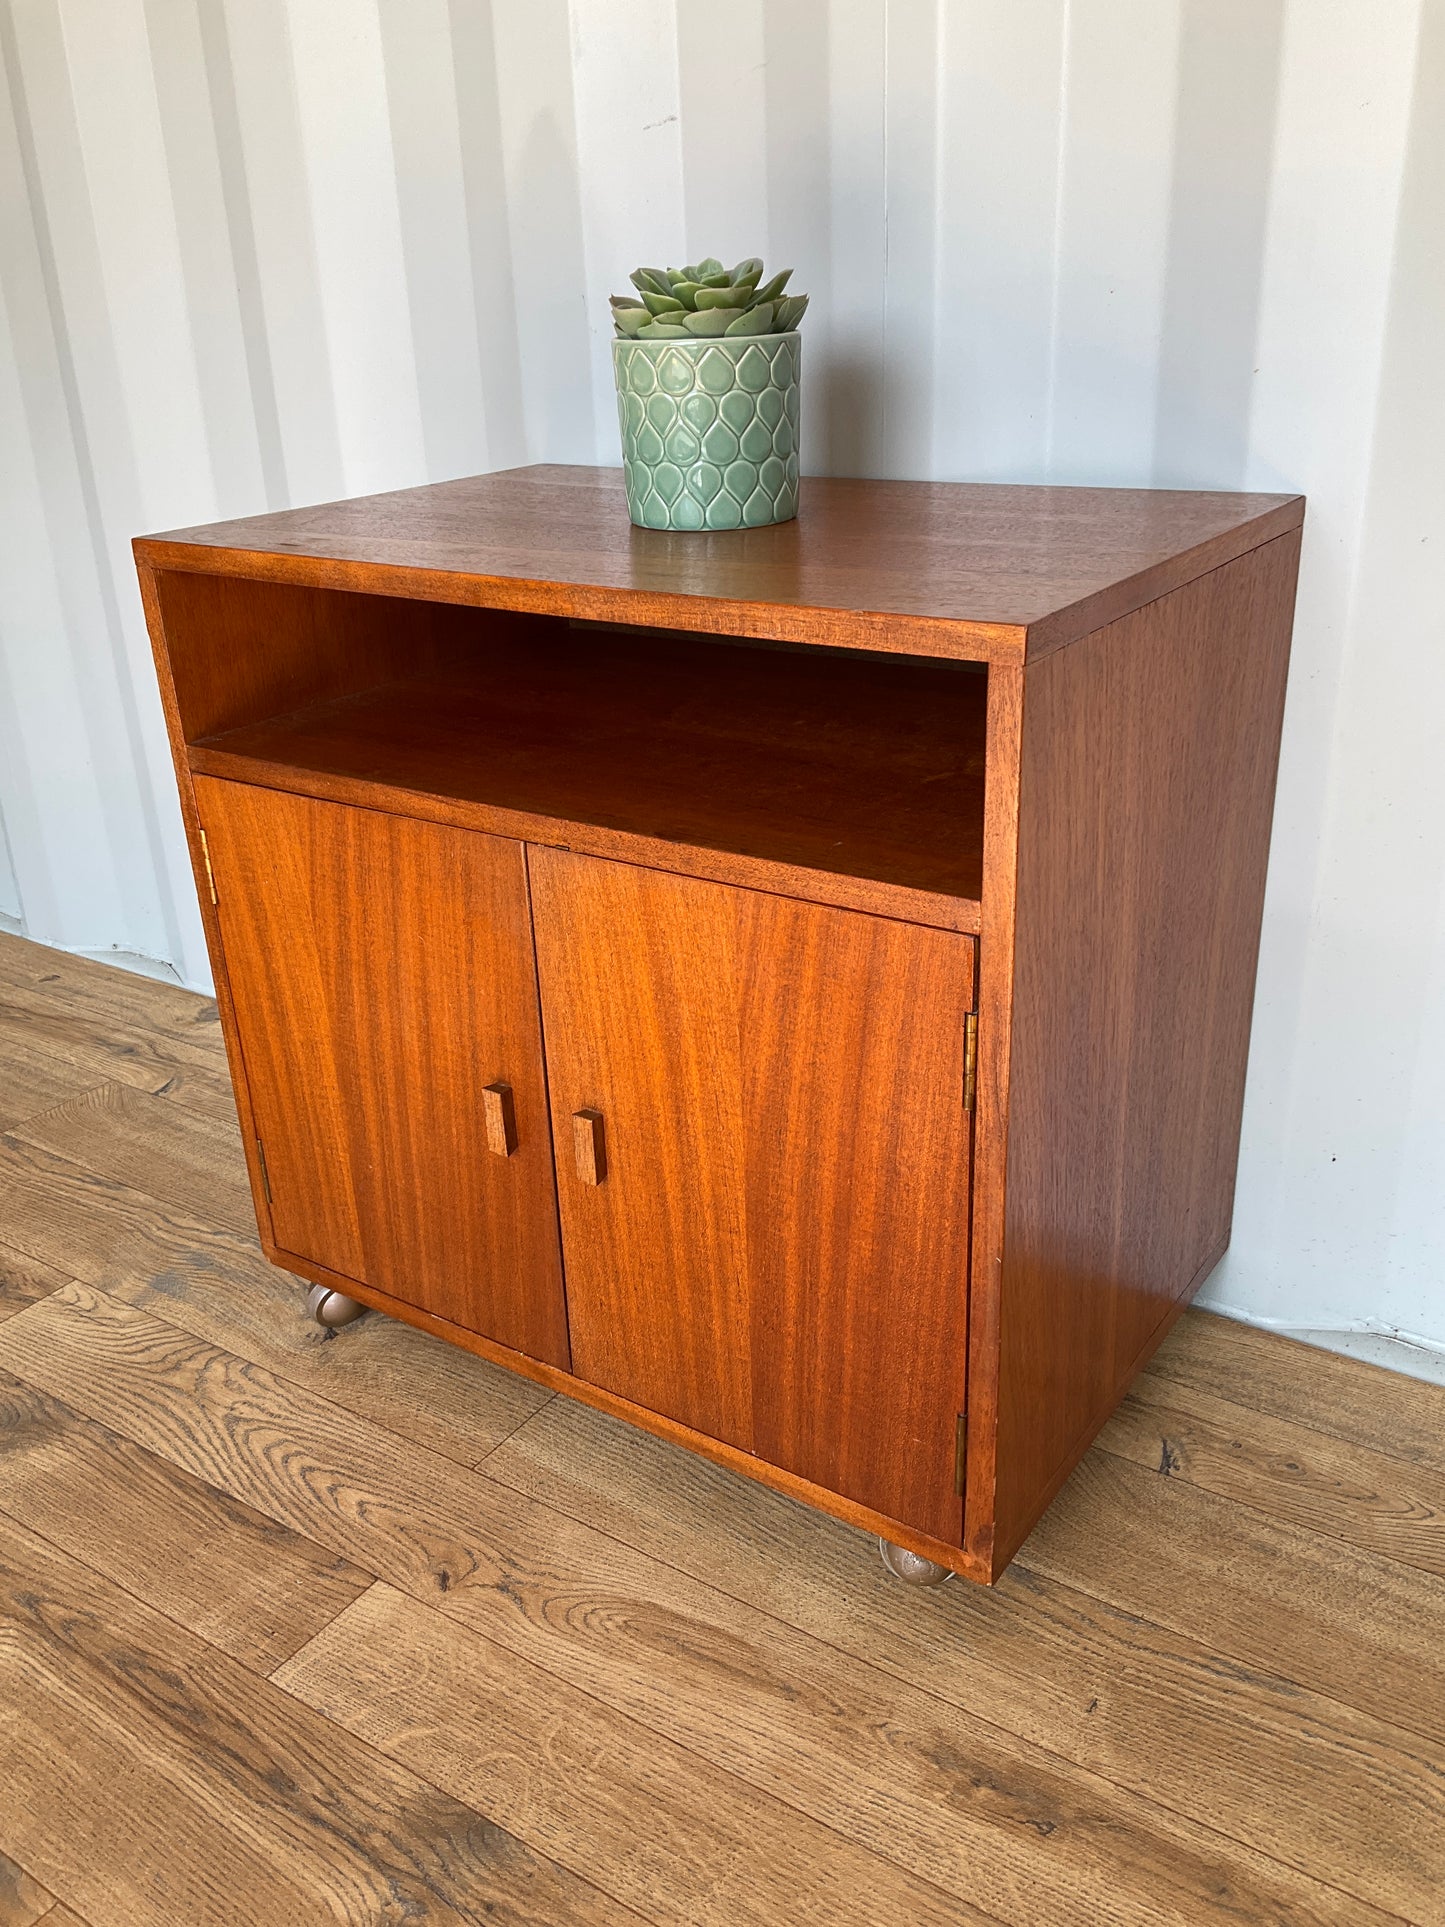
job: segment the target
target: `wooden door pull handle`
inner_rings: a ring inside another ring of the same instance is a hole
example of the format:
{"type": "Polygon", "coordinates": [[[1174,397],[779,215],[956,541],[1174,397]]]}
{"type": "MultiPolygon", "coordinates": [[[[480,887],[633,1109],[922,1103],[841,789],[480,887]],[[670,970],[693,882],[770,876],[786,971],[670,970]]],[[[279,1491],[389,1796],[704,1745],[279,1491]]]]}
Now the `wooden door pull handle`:
{"type": "Polygon", "coordinates": [[[601,1185],[606,1176],[606,1160],[603,1117],[596,1109],[582,1109],[573,1114],[574,1151],[578,1178],[583,1182],[593,1186],[601,1185]]]}
{"type": "Polygon", "coordinates": [[[489,1151],[504,1157],[509,1156],[517,1149],[517,1136],[512,1088],[504,1082],[496,1082],[484,1088],[483,1097],[486,1133],[489,1151]]]}

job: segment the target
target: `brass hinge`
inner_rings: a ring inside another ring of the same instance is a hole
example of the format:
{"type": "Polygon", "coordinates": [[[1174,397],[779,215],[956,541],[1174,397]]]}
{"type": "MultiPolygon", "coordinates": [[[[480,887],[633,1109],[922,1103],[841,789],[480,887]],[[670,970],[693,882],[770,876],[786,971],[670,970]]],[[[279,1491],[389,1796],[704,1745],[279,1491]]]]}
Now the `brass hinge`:
{"type": "Polygon", "coordinates": [[[977,1013],[971,1012],[965,1017],[964,1036],[963,1109],[967,1114],[975,1110],[977,1073],[977,1013]]]}
{"type": "Polygon", "coordinates": [[[199,828],[199,837],[206,878],[210,896],[213,905],[219,904],[207,836],[204,828],[199,828]]]}
{"type": "Polygon", "coordinates": [[[956,1496],[962,1497],[964,1493],[966,1456],[966,1435],[965,1414],[959,1412],[956,1421],[954,1467],[954,1491],[956,1496]]]}
{"type": "Polygon", "coordinates": [[[272,1192],[268,1169],[263,1142],[258,1134],[255,1141],[263,1192],[268,1206],[272,1204],[272,1192]]]}

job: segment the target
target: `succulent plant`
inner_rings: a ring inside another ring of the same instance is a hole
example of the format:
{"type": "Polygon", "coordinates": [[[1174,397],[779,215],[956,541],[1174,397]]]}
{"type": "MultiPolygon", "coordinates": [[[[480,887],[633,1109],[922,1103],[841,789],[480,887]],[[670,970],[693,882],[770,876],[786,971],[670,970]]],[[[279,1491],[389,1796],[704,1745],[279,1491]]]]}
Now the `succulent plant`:
{"type": "Polygon", "coordinates": [[[785,268],[763,284],[763,262],[750,257],[728,270],[713,256],[679,269],[638,268],[630,277],[637,294],[610,298],[617,335],[640,339],[731,337],[785,333],[797,327],[808,304],[808,295],[786,295],[783,291],[793,271],[785,268]]]}

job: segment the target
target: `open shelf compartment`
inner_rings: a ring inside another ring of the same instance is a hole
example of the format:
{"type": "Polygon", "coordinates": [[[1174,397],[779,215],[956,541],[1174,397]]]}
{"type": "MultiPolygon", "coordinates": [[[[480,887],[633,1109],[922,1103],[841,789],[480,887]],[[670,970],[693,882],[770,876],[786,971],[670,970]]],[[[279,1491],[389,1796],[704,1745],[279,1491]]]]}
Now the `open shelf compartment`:
{"type": "Polygon", "coordinates": [[[203,576],[165,576],[162,591],[188,757],[194,771],[571,848],[951,928],[977,931],[982,859],[986,671],[981,665],[707,637],[203,576]]]}

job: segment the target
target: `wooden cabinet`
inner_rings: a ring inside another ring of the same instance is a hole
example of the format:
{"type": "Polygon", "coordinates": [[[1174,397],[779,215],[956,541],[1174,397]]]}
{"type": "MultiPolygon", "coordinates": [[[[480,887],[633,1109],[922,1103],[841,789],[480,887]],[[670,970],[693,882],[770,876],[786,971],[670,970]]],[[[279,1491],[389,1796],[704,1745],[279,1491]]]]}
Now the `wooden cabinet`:
{"type": "Polygon", "coordinates": [[[265,1248],[275,1263],[624,1416],[978,1580],[996,1577],[1227,1242],[1302,510],[1298,497],[808,482],[798,523],[694,538],[632,529],[611,472],[539,468],[144,540],[136,547],[265,1248]]]}

